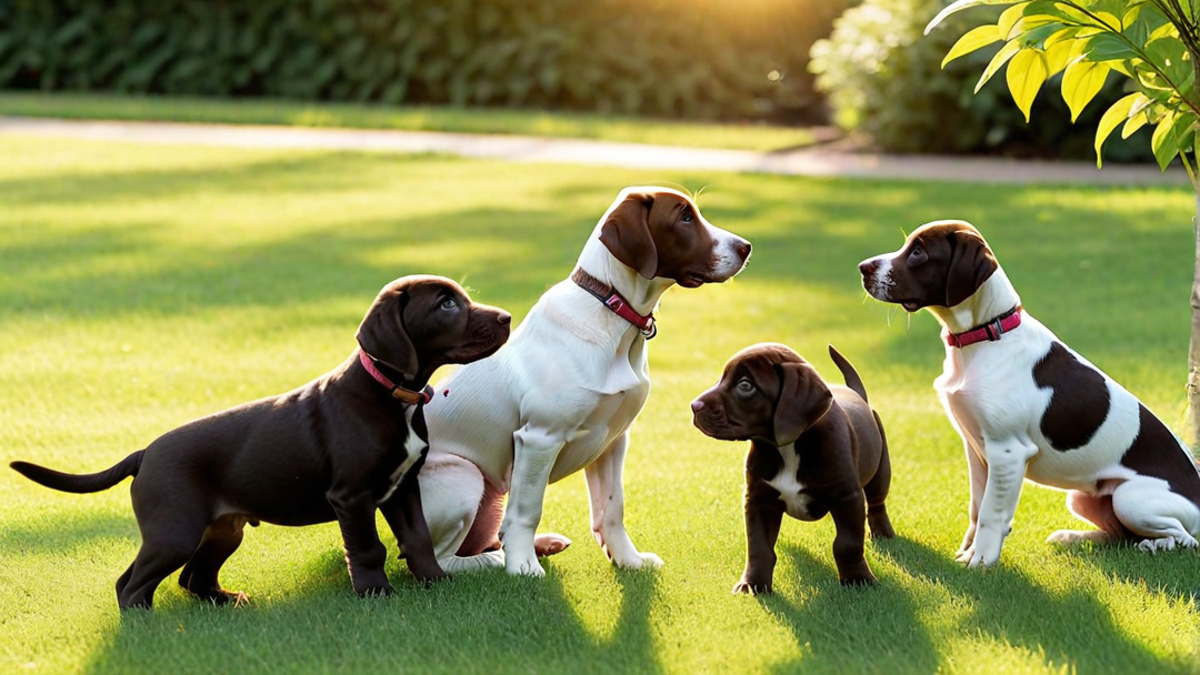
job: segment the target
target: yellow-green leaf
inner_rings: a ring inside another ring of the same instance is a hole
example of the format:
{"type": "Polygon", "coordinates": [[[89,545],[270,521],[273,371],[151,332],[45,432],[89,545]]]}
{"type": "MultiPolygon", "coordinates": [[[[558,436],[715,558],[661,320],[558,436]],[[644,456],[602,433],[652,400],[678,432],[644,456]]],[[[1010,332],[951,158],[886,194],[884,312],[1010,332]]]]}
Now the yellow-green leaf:
{"type": "Polygon", "coordinates": [[[996,25],[989,24],[972,29],[962,36],[953,46],[942,61],[941,65],[942,69],[951,61],[1000,40],[1001,36],[996,25]]]}
{"type": "Polygon", "coordinates": [[[1098,63],[1081,60],[1077,60],[1068,65],[1063,74],[1061,87],[1063,98],[1070,109],[1072,122],[1076,121],[1081,112],[1102,88],[1111,69],[1103,63],[1098,63]]]}
{"type": "Polygon", "coordinates": [[[1021,49],[1018,41],[1010,41],[1003,46],[997,53],[985,69],[975,87],[974,91],[976,94],[989,79],[1021,49]]]}
{"type": "Polygon", "coordinates": [[[1148,116],[1144,111],[1139,113],[1134,113],[1126,122],[1121,132],[1122,139],[1127,139],[1134,133],[1150,122],[1148,116]]]}
{"type": "Polygon", "coordinates": [[[947,17],[952,14],[962,10],[977,6],[986,5],[1006,5],[1013,4],[1014,0],[957,0],[939,12],[927,25],[924,30],[924,34],[928,34],[947,17]]]}
{"type": "Polygon", "coordinates": [[[1012,57],[1008,64],[1006,76],[1009,89],[1017,106],[1024,113],[1027,123],[1029,122],[1031,106],[1037,94],[1048,75],[1044,53],[1040,50],[1030,48],[1020,51],[1012,57]]]}
{"type": "Polygon", "coordinates": [[[1169,109],[1158,122],[1152,137],[1151,144],[1152,150],[1162,171],[1178,153],[1178,122],[1187,120],[1177,112],[1169,109]]]}
{"type": "Polygon", "coordinates": [[[1030,2],[1021,2],[1008,8],[1002,12],[997,23],[998,30],[1003,38],[1009,39],[1011,33],[1018,22],[1022,19],[1024,10],[1030,2]]]}
{"type": "Polygon", "coordinates": [[[1134,103],[1143,94],[1137,93],[1132,93],[1116,101],[1102,116],[1097,126],[1094,145],[1097,159],[1097,167],[1101,167],[1101,150],[1104,143],[1114,130],[1123,122],[1127,122],[1134,103]]]}
{"type": "Polygon", "coordinates": [[[1059,40],[1052,43],[1049,39],[1046,42],[1045,55],[1049,77],[1061,72],[1070,63],[1073,58],[1077,58],[1079,55],[1073,55],[1074,45],[1080,41],[1074,40],[1059,40]]]}

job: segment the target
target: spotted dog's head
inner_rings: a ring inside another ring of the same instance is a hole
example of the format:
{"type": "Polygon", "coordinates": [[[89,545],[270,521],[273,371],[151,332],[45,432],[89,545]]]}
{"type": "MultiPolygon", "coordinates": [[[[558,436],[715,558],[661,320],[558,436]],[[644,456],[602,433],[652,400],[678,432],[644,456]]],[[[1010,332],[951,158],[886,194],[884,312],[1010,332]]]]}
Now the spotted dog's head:
{"type": "Polygon", "coordinates": [[[393,281],[381,290],[359,327],[357,339],[364,351],[408,380],[425,379],[440,365],[468,363],[491,355],[508,340],[512,316],[502,309],[474,302],[460,285],[447,278],[425,275],[411,275],[393,281]]]}
{"type": "Polygon", "coordinates": [[[722,440],[762,440],[776,446],[791,444],[829,411],[833,401],[832,393],[813,367],[794,351],[782,344],[764,343],[751,346],[734,355],[726,364],[720,382],[696,398],[691,404],[694,425],[708,436],[722,440]]]}
{"type": "Polygon", "coordinates": [[[685,287],[692,288],[708,283],[724,282],[741,271],[750,256],[751,246],[749,242],[706,221],[691,198],[677,191],[659,187],[631,187],[622,191],[602,221],[599,240],[617,260],[634,270],[645,279],[668,278],[685,287]]]}
{"type": "Polygon", "coordinates": [[[910,313],[931,306],[954,307],[973,295],[999,267],[987,243],[973,226],[963,221],[948,220],[927,223],[912,233],[899,251],[870,258],[859,264],[865,290],[873,297],[884,302],[899,304],[910,313]]]}

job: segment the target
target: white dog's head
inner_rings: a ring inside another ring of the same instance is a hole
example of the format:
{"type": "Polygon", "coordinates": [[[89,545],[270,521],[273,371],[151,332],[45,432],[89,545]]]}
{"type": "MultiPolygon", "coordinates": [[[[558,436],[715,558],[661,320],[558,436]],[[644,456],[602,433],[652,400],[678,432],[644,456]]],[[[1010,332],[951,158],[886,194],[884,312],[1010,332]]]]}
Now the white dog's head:
{"type": "Polygon", "coordinates": [[[622,191],[601,221],[599,239],[614,257],[646,279],[668,278],[685,287],[692,288],[708,283],[724,282],[742,270],[752,252],[749,242],[706,221],[691,198],[675,190],[658,187],[630,187],[622,191]]]}

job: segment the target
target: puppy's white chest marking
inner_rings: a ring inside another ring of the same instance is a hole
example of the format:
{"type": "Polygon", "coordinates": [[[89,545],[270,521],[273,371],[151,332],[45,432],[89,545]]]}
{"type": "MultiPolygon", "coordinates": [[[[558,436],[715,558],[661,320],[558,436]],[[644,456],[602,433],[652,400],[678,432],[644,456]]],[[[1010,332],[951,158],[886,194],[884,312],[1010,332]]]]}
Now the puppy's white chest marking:
{"type": "Polygon", "coordinates": [[[417,406],[409,406],[405,412],[407,435],[405,443],[406,456],[400,466],[389,477],[390,485],[386,493],[377,503],[384,503],[392,496],[413,466],[428,446],[418,435],[412,425],[412,419],[417,406]]]}
{"type": "Polygon", "coordinates": [[[798,480],[799,457],[792,443],[778,448],[783,460],[783,465],[776,476],[765,482],[780,493],[780,500],[784,502],[788,515],[799,520],[815,520],[808,509],[812,500],[804,491],[806,486],[798,480]]]}

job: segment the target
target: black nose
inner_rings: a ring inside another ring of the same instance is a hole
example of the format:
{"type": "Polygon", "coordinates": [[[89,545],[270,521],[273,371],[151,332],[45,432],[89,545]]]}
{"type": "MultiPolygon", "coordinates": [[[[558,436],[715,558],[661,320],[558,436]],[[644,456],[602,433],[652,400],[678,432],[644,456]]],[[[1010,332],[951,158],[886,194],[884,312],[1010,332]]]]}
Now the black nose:
{"type": "Polygon", "coordinates": [[[874,259],[870,259],[859,264],[860,271],[864,277],[870,277],[876,272],[879,266],[879,262],[874,259]]]}
{"type": "Polygon", "coordinates": [[[512,317],[508,312],[501,312],[498,316],[498,322],[502,325],[510,325],[512,317]]]}
{"type": "Polygon", "coordinates": [[[694,413],[698,413],[704,409],[705,405],[702,400],[696,398],[691,404],[691,408],[694,413]]]}

